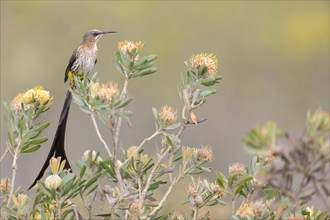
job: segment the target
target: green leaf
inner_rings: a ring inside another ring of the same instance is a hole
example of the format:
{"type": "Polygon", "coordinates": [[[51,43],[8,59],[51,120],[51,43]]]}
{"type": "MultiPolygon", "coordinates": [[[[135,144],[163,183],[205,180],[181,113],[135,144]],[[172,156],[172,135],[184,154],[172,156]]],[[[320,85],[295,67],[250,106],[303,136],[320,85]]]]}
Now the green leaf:
{"type": "Polygon", "coordinates": [[[159,116],[158,110],[157,109],[153,107],[152,110],[152,111],[154,115],[156,120],[156,124],[157,126],[155,127],[159,128],[161,125],[161,120],[159,116]]]}
{"type": "Polygon", "coordinates": [[[118,62],[114,62],[114,67],[115,65],[116,70],[124,76],[125,76],[125,71],[122,65],[120,65],[122,64],[118,62]]]}
{"type": "Polygon", "coordinates": [[[97,75],[98,77],[98,73],[96,71],[91,78],[91,80],[90,81],[94,83],[96,83],[98,80],[97,75]]]}
{"type": "Polygon", "coordinates": [[[207,172],[211,172],[211,168],[206,167],[202,166],[199,167],[199,168],[204,171],[207,172]]]}
{"type": "Polygon", "coordinates": [[[80,173],[80,177],[81,179],[84,175],[87,167],[84,165],[81,169],[80,173]]]}
{"type": "Polygon", "coordinates": [[[73,213],[73,209],[68,209],[64,211],[61,216],[61,219],[66,219],[67,215],[71,213],[72,211],[73,213]]]}
{"type": "Polygon", "coordinates": [[[49,139],[45,137],[42,138],[36,139],[35,139],[28,142],[30,144],[40,144],[45,142],[49,139]]]}
{"type": "Polygon", "coordinates": [[[62,178],[62,182],[61,185],[63,186],[67,184],[69,182],[75,178],[75,175],[73,173],[69,173],[62,178]]]}
{"type": "Polygon", "coordinates": [[[132,100],[132,98],[130,97],[120,103],[118,106],[116,106],[117,109],[122,108],[128,105],[132,100]]]}
{"type": "Polygon", "coordinates": [[[48,123],[46,123],[40,126],[33,129],[34,132],[38,132],[42,131],[50,125],[49,121],[48,123]]]}
{"type": "Polygon", "coordinates": [[[83,190],[83,192],[87,189],[93,184],[101,177],[102,173],[99,173],[97,174],[87,182],[83,190]]]}
{"type": "Polygon", "coordinates": [[[92,114],[91,110],[89,108],[88,110],[88,106],[87,108],[84,104],[83,106],[80,106],[80,109],[84,112],[88,114],[92,114]]]}
{"type": "Polygon", "coordinates": [[[164,181],[158,181],[156,182],[152,184],[151,183],[148,189],[148,191],[152,191],[158,188],[160,186],[158,185],[165,184],[168,182],[164,181]]]}
{"type": "Polygon", "coordinates": [[[143,76],[155,73],[157,70],[157,68],[155,67],[151,67],[134,73],[132,74],[131,74],[130,78],[143,77],[143,76]]]}
{"type": "Polygon", "coordinates": [[[30,144],[30,142],[32,138],[35,134],[36,133],[31,130],[28,130],[24,135],[21,140],[21,143],[26,144],[24,143],[30,144]]]}
{"type": "Polygon", "coordinates": [[[14,134],[13,131],[10,130],[8,133],[8,138],[10,146],[13,147],[16,145],[14,138],[14,134]]]}
{"type": "Polygon", "coordinates": [[[95,185],[92,189],[87,192],[87,196],[88,195],[93,192],[98,188],[98,185],[95,185]]]}
{"type": "Polygon", "coordinates": [[[166,130],[172,130],[177,128],[181,126],[181,125],[180,121],[179,123],[175,123],[171,125],[166,127],[166,130]]]}
{"type": "Polygon", "coordinates": [[[236,179],[237,179],[238,175],[239,174],[233,174],[235,175],[231,175],[228,180],[228,186],[231,188],[236,179]]]}
{"type": "Polygon", "coordinates": [[[212,89],[208,90],[206,90],[201,92],[200,95],[204,97],[207,97],[211,95],[216,94],[217,90],[215,89],[210,90],[212,89]]]}
{"type": "Polygon", "coordinates": [[[24,149],[22,148],[20,152],[21,153],[31,153],[36,151],[42,146],[40,145],[36,145],[27,149],[22,150],[24,149]]]}
{"type": "Polygon", "coordinates": [[[181,143],[181,139],[178,137],[174,135],[166,133],[163,134],[166,135],[169,139],[170,137],[170,140],[174,143],[181,143]]]}
{"type": "Polygon", "coordinates": [[[120,112],[116,112],[116,115],[120,117],[130,117],[134,114],[130,111],[118,111],[120,112]]]}
{"type": "Polygon", "coordinates": [[[227,184],[228,184],[228,180],[227,179],[220,171],[216,171],[217,181],[218,185],[222,188],[225,189],[227,184]]]}
{"type": "Polygon", "coordinates": [[[13,217],[17,219],[19,219],[19,218],[16,211],[15,211],[11,209],[6,207],[2,207],[7,215],[13,217]]]}

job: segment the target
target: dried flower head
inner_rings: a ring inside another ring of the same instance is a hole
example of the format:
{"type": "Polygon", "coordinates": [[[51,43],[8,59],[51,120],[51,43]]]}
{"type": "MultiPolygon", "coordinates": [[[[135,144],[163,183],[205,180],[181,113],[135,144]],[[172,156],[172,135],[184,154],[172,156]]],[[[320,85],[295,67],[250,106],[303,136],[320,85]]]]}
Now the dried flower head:
{"type": "Polygon", "coordinates": [[[173,123],[177,120],[177,110],[174,110],[174,108],[166,105],[160,109],[159,116],[162,121],[164,126],[166,127],[173,123]]]}
{"type": "Polygon", "coordinates": [[[245,165],[241,163],[234,163],[230,165],[229,166],[229,175],[243,175],[245,173],[246,169],[245,165]]]}
{"type": "Polygon", "coordinates": [[[131,157],[135,160],[137,160],[138,156],[138,146],[132,146],[128,148],[127,151],[127,157],[129,158],[131,157]]]}
{"type": "Polygon", "coordinates": [[[264,154],[259,154],[258,157],[259,158],[263,160],[265,164],[265,165],[270,164],[276,160],[278,158],[271,152],[264,154]]]}
{"type": "Polygon", "coordinates": [[[102,161],[104,160],[99,156],[96,158],[97,152],[93,150],[86,150],[83,155],[83,157],[82,157],[85,162],[90,162],[95,161],[95,165],[96,163],[97,165],[102,161]]]}
{"type": "Polygon", "coordinates": [[[2,194],[6,194],[9,193],[10,189],[10,180],[7,176],[6,178],[2,178],[0,184],[0,191],[2,194]]]}
{"type": "Polygon", "coordinates": [[[254,213],[256,217],[256,219],[261,219],[262,217],[263,212],[266,206],[264,201],[260,200],[258,200],[256,201],[252,203],[251,202],[251,207],[254,211],[254,213]]]}
{"type": "Polygon", "coordinates": [[[203,76],[206,77],[215,76],[217,72],[218,64],[218,63],[217,59],[215,55],[210,53],[199,53],[201,54],[193,55],[190,60],[190,65],[195,68],[197,69],[204,64],[207,69],[203,76]]]}
{"type": "Polygon", "coordinates": [[[201,195],[197,195],[194,199],[194,203],[197,207],[201,206],[204,202],[204,199],[201,195]]]}
{"type": "Polygon", "coordinates": [[[197,161],[201,162],[206,163],[212,160],[213,158],[213,152],[211,147],[207,146],[202,146],[199,150],[198,148],[197,157],[197,161]]]}
{"type": "Polygon", "coordinates": [[[175,211],[172,215],[170,219],[171,220],[184,220],[184,218],[183,214],[179,213],[181,212],[175,211]]]}
{"type": "Polygon", "coordinates": [[[13,99],[11,103],[12,107],[16,110],[21,108],[23,103],[24,107],[24,109],[28,109],[30,107],[37,101],[42,105],[44,105],[48,106],[52,103],[53,97],[53,95],[51,98],[49,91],[43,90],[45,89],[41,86],[36,86],[31,89],[27,91],[24,93],[20,93],[13,99]]]}
{"type": "Polygon", "coordinates": [[[253,210],[253,209],[249,203],[244,203],[244,205],[239,208],[241,209],[237,210],[236,215],[240,216],[241,218],[245,218],[247,216],[254,217],[255,215],[254,211],[253,210]]]}
{"type": "Polygon", "coordinates": [[[13,195],[12,198],[13,201],[16,206],[20,209],[22,209],[24,206],[26,202],[28,197],[26,196],[28,195],[22,194],[18,194],[17,196],[13,195]]]}
{"type": "Polygon", "coordinates": [[[210,188],[213,194],[219,196],[219,197],[224,196],[225,193],[224,192],[219,186],[217,183],[211,183],[210,186],[210,188]]]}
{"type": "Polygon", "coordinates": [[[187,191],[188,196],[194,197],[193,198],[197,196],[197,190],[193,185],[189,184],[187,191]]]}
{"type": "Polygon", "coordinates": [[[124,40],[124,41],[119,42],[118,44],[118,48],[121,52],[126,53],[131,53],[134,49],[139,50],[142,46],[142,42],[140,41],[135,41],[137,42],[131,41],[124,40]]]}
{"type": "Polygon", "coordinates": [[[56,189],[61,186],[62,181],[61,177],[57,174],[55,174],[48,176],[45,180],[45,186],[49,189],[56,189]]]}
{"type": "MultiPolygon", "coordinates": [[[[17,110],[22,108],[22,103],[23,105],[22,101],[22,97],[23,95],[24,94],[20,93],[19,94],[15,96],[13,100],[11,101],[11,105],[13,108],[13,109],[17,110]]],[[[26,107],[25,105],[25,109],[27,109],[26,107]]]]}
{"type": "Polygon", "coordinates": [[[196,156],[196,152],[197,152],[196,148],[188,147],[183,146],[182,149],[182,158],[184,162],[185,160],[185,162],[190,160],[193,156],[196,156]]]}
{"type": "Polygon", "coordinates": [[[89,87],[89,89],[91,96],[93,99],[97,98],[103,100],[107,100],[109,104],[110,105],[111,105],[114,98],[118,96],[119,96],[118,84],[116,83],[108,82],[110,83],[91,83],[89,87]]]}
{"type": "Polygon", "coordinates": [[[143,213],[143,209],[142,204],[140,201],[135,201],[132,203],[131,204],[129,208],[129,213],[130,215],[136,217],[134,216],[138,216],[143,213]]]}

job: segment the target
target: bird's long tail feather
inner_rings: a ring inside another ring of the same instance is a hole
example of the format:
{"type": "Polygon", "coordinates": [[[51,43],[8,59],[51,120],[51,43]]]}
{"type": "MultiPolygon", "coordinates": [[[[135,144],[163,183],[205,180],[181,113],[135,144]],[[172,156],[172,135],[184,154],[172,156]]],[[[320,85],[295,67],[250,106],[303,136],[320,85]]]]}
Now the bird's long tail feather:
{"type": "Polygon", "coordinates": [[[65,169],[70,169],[71,167],[68,161],[65,151],[64,146],[65,138],[66,124],[72,99],[72,95],[70,91],[68,91],[66,97],[62,110],[59,121],[55,136],[50,150],[45,162],[40,171],[38,175],[28,190],[32,188],[37,182],[37,181],[41,179],[45,171],[49,165],[49,161],[55,154],[55,157],[61,157],[61,160],[66,160],[65,169]]]}

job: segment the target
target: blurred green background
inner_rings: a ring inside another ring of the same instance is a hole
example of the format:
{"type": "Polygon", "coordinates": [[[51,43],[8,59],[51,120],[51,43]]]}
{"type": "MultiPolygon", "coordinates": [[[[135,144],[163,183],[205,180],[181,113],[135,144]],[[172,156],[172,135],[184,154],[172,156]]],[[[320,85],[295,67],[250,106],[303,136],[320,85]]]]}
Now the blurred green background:
{"type": "MultiPolygon", "coordinates": [[[[42,85],[56,97],[44,120],[50,121],[51,125],[44,134],[50,139],[37,153],[24,155],[19,159],[17,183],[26,189],[38,172],[51,144],[67,88],[63,83],[64,72],[69,58],[74,48],[80,44],[82,35],[89,29],[116,30],[117,34],[106,36],[98,42],[99,58],[95,69],[103,81],[116,81],[122,86],[122,77],[115,70],[112,64],[113,54],[120,40],[140,40],[146,43],[143,54],[158,54],[157,74],[141,79],[132,80],[129,86],[129,93],[134,99],[129,108],[135,112],[132,118],[133,128],[124,125],[121,137],[123,147],[137,144],[154,130],[154,123],[151,108],[168,104],[179,108],[183,107],[177,94],[177,86],[186,68],[183,62],[189,59],[192,54],[202,52],[211,52],[216,54],[219,60],[219,73],[225,78],[216,86],[218,93],[209,99],[207,105],[196,113],[199,118],[207,117],[207,121],[198,126],[190,126],[183,135],[183,145],[198,146],[206,144],[214,147],[215,159],[211,164],[213,170],[220,170],[226,173],[229,164],[238,161],[249,162],[249,155],[242,150],[241,139],[246,132],[257,124],[265,122],[269,119],[275,120],[283,130],[299,134],[303,125],[307,110],[314,110],[321,106],[323,110],[329,111],[329,1],[178,1],[161,1],[157,2],[145,1],[5,1],[1,0],[1,101],[10,101],[18,92],[27,90],[35,85],[42,85]]],[[[78,160],[86,149],[93,149],[105,152],[96,135],[89,117],[73,105],[69,116],[66,143],[68,157],[73,161],[78,160]]],[[[180,185],[170,199],[176,203],[186,200],[184,184],[180,185]]],[[[4,110],[1,105],[1,145],[5,147],[6,137],[6,127],[3,118],[4,110]]],[[[8,176],[10,172],[10,156],[1,164],[1,177],[8,176]]],[[[104,136],[110,141],[110,133],[101,125],[104,136]]],[[[156,147],[154,141],[145,146],[148,150],[156,147]]],[[[213,174],[207,176],[213,181],[213,174]]]]}

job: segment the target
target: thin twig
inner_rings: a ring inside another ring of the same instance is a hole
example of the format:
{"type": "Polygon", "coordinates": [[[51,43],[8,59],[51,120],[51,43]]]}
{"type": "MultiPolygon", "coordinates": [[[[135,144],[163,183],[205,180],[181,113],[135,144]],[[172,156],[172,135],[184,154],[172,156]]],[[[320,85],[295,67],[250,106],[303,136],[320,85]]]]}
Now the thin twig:
{"type": "MultiPolygon", "coordinates": [[[[117,151],[119,139],[120,129],[122,121],[122,117],[119,117],[114,131],[112,130],[113,148],[113,163],[116,163],[117,151]]],[[[119,168],[116,164],[115,167],[115,173],[116,175],[120,186],[123,187],[123,183],[122,178],[120,172],[120,166],[119,168]]],[[[127,92],[128,82],[128,78],[125,78],[124,86],[121,94],[120,97],[123,98],[126,96],[127,92]]]]}
{"type": "Polygon", "coordinates": [[[3,154],[0,159],[0,162],[4,159],[9,150],[8,149],[7,147],[5,151],[3,154]]]}
{"type": "Polygon", "coordinates": [[[151,181],[153,179],[154,175],[163,159],[171,149],[169,146],[166,150],[161,156],[158,160],[156,164],[154,166],[151,172],[150,173],[146,183],[146,185],[142,193],[142,196],[141,201],[143,201],[147,192],[149,187],[150,187],[151,181]]]}
{"type": "Polygon", "coordinates": [[[10,193],[8,198],[7,207],[9,207],[11,202],[14,190],[15,182],[17,167],[17,161],[20,148],[19,149],[20,144],[19,143],[15,150],[12,166],[12,175],[11,180],[10,193]]]}
{"type": "Polygon", "coordinates": [[[73,207],[73,209],[74,215],[76,220],[80,220],[78,210],[77,212],[77,208],[75,204],[71,202],[70,198],[68,201],[68,204],[73,207]]]}
{"type": "Polygon", "coordinates": [[[176,136],[179,137],[180,137],[187,126],[188,125],[188,121],[183,121],[185,122],[182,122],[181,126],[176,136]]]}
{"type": "Polygon", "coordinates": [[[55,216],[55,219],[63,219],[61,217],[61,196],[59,192],[56,192],[56,205],[55,207],[56,211],[55,215],[57,215],[57,218],[55,216]]]}
{"type": "Polygon", "coordinates": [[[321,192],[320,191],[316,182],[315,183],[315,179],[313,177],[313,181],[312,181],[317,194],[320,196],[324,204],[327,208],[328,209],[330,208],[329,205],[327,197],[321,192]]]}
{"type": "MultiPolygon", "coordinates": [[[[116,150],[118,146],[118,145],[120,130],[122,122],[122,117],[119,117],[118,120],[115,132],[114,139],[114,158],[116,158],[116,150]]],[[[125,79],[124,86],[122,92],[120,96],[120,98],[125,98],[127,94],[128,80],[130,79],[126,78],[125,79]]]]}
{"type": "Polygon", "coordinates": [[[144,144],[152,139],[159,134],[160,134],[160,130],[157,130],[156,132],[147,138],[144,139],[136,149],[122,164],[122,166],[124,165],[131,160],[134,155],[142,148],[144,144]]]}
{"type": "Polygon", "coordinates": [[[109,157],[112,158],[113,156],[107,144],[102,137],[99,130],[95,117],[92,113],[91,116],[91,118],[93,122],[93,124],[95,128],[97,134],[100,140],[103,144],[108,153],[109,157]]]}
{"type": "Polygon", "coordinates": [[[167,191],[157,206],[150,214],[152,216],[156,214],[163,205],[163,203],[164,203],[171,192],[174,186],[178,181],[180,179],[179,177],[173,180],[172,178],[172,174],[169,174],[171,182],[171,184],[168,189],[167,191]]]}

